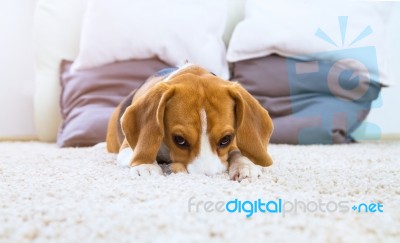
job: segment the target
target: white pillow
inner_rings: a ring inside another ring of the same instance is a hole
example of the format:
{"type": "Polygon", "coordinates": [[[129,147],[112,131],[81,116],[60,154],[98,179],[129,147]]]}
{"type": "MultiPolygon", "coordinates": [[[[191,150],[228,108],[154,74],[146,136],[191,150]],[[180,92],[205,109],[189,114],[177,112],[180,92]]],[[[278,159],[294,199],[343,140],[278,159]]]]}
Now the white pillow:
{"type": "Polygon", "coordinates": [[[226,60],[226,51],[222,38],[224,31],[227,14],[227,1],[201,0],[145,0],[90,0],[85,15],[81,37],[79,54],[73,65],[73,70],[89,68],[127,59],[141,59],[157,56],[162,60],[172,65],[183,64],[186,60],[201,65],[212,72],[225,78],[229,76],[228,66],[226,60]]]}
{"type": "Polygon", "coordinates": [[[232,62],[266,56],[275,53],[288,57],[294,57],[301,60],[324,59],[336,61],[347,57],[346,61],[349,67],[358,67],[360,62],[366,64],[367,68],[375,78],[381,82],[387,84],[386,71],[385,29],[390,18],[390,4],[374,2],[325,1],[309,0],[304,1],[290,0],[282,0],[278,1],[270,0],[248,0],[245,12],[245,19],[236,26],[228,48],[227,61],[232,62]],[[363,57],[364,50],[349,49],[368,47],[370,51],[376,50],[376,55],[363,57]],[[365,37],[353,42],[365,30],[365,37]],[[324,39],[317,36],[317,32],[321,36],[325,33],[329,38],[324,39]],[[344,22],[342,30],[339,25],[340,20],[344,22]],[[350,61],[352,58],[359,59],[361,54],[361,60],[350,61]],[[339,16],[347,16],[347,25],[345,17],[339,18],[339,16]]]}

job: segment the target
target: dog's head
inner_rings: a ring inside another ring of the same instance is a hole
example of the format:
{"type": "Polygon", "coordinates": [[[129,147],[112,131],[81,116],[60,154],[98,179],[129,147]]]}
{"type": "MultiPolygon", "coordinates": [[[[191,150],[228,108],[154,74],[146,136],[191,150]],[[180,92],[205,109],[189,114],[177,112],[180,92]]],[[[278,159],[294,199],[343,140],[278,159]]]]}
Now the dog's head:
{"type": "Polygon", "coordinates": [[[226,81],[197,66],[190,66],[172,74],[162,82],[158,83],[136,100],[126,110],[121,120],[122,128],[129,144],[134,150],[134,156],[132,165],[154,161],[163,142],[169,148],[171,160],[175,163],[181,163],[186,167],[189,173],[198,173],[212,175],[227,170],[229,152],[238,150],[255,163],[264,166],[269,166],[272,162],[267,152],[266,148],[273,129],[273,125],[267,111],[243,88],[237,83],[226,81]]]}

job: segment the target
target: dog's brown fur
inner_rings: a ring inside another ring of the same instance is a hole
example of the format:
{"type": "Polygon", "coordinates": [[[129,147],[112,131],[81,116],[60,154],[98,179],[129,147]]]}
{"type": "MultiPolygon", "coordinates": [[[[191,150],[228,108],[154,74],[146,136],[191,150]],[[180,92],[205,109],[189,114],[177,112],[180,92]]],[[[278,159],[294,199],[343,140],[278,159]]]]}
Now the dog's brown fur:
{"type": "Polygon", "coordinates": [[[273,123],[267,111],[238,83],[226,81],[197,66],[193,66],[171,77],[168,81],[164,81],[160,78],[155,78],[137,90],[130,104],[121,116],[126,100],[120,104],[113,114],[108,125],[107,144],[108,151],[116,153],[127,147],[133,148],[134,154],[130,166],[153,163],[156,158],[162,142],[169,148],[171,161],[178,164],[171,166],[181,172],[198,154],[200,145],[201,124],[199,115],[202,108],[207,112],[208,134],[212,148],[218,155],[222,163],[228,163],[228,156],[231,151],[238,150],[256,164],[262,166],[268,166],[272,164],[272,160],[267,152],[267,146],[273,130],[273,123]],[[181,135],[191,144],[190,150],[177,147],[172,139],[172,135],[181,135]],[[231,134],[233,139],[229,146],[222,148],[217,146],[219,140],[227,134],[231,134]],[[121,124],[123,133],[118,129],[121,124]]]}

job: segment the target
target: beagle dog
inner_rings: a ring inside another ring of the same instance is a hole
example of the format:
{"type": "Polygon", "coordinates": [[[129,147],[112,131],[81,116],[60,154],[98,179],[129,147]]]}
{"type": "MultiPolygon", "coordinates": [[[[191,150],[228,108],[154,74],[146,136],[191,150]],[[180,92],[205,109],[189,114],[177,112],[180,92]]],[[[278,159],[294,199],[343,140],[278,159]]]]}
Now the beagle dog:
{"type": "Polygon", "coordinates": [[[262,168],[272,164],[272,160],[267,151],[267,146],[273,130],[273,123],[267,111],[238,83],[223,80],[199,66],[192,64],[186,64],[180,68],[164,70],[149,78],[141,87],[134,91],[117,107],[109,121],[107,135],[107,151],[118,154],[117,160],[120,165],[131,167],[131,174],[139,176],[162,174],[162,168],[156,163],[162,161],[170,163],[170,170],[175,173],[181,172],[211,175],[228,171],[231,179],[240,181],[246,178],[252,179],[261,176],[262,168]]]}

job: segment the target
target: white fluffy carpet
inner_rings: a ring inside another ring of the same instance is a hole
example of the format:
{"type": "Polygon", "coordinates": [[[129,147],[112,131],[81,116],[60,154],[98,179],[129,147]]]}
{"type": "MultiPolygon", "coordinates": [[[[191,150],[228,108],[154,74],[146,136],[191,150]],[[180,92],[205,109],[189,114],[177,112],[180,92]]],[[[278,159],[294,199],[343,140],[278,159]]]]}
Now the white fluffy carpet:
{"type": "Polygon", "coordinates": [[[59,149],[56,145],[34,142],[1,142],[0,147],[0,242],[199,242],[400,242],[400,142],[378,142],[350,145],[322,146],[303,146],[271,145],[270,152],[275,162],[258,181],[240,183],[228,180],[227,175],[212,177],[178,174],[146,178],[132,178],[127,169],[117,167],[115,162],[116,156],[105,152],[102,147],[59,149]],[[381,203],[383,212],[358,212],[350,209],[346,212],[305,212],[300,209],[297,213],[255,213],[247,219],[245,213],[207,212],[202,203],[196,213],[196,206],[188,207],[191,197],[193,203],[204,201],[216,202],[221,201],[227,202],[236,198],[240,200],[279,200],[330,203],[331,209],[340,201],[345,201],[350,207],[363,203],[381,203]]]}

